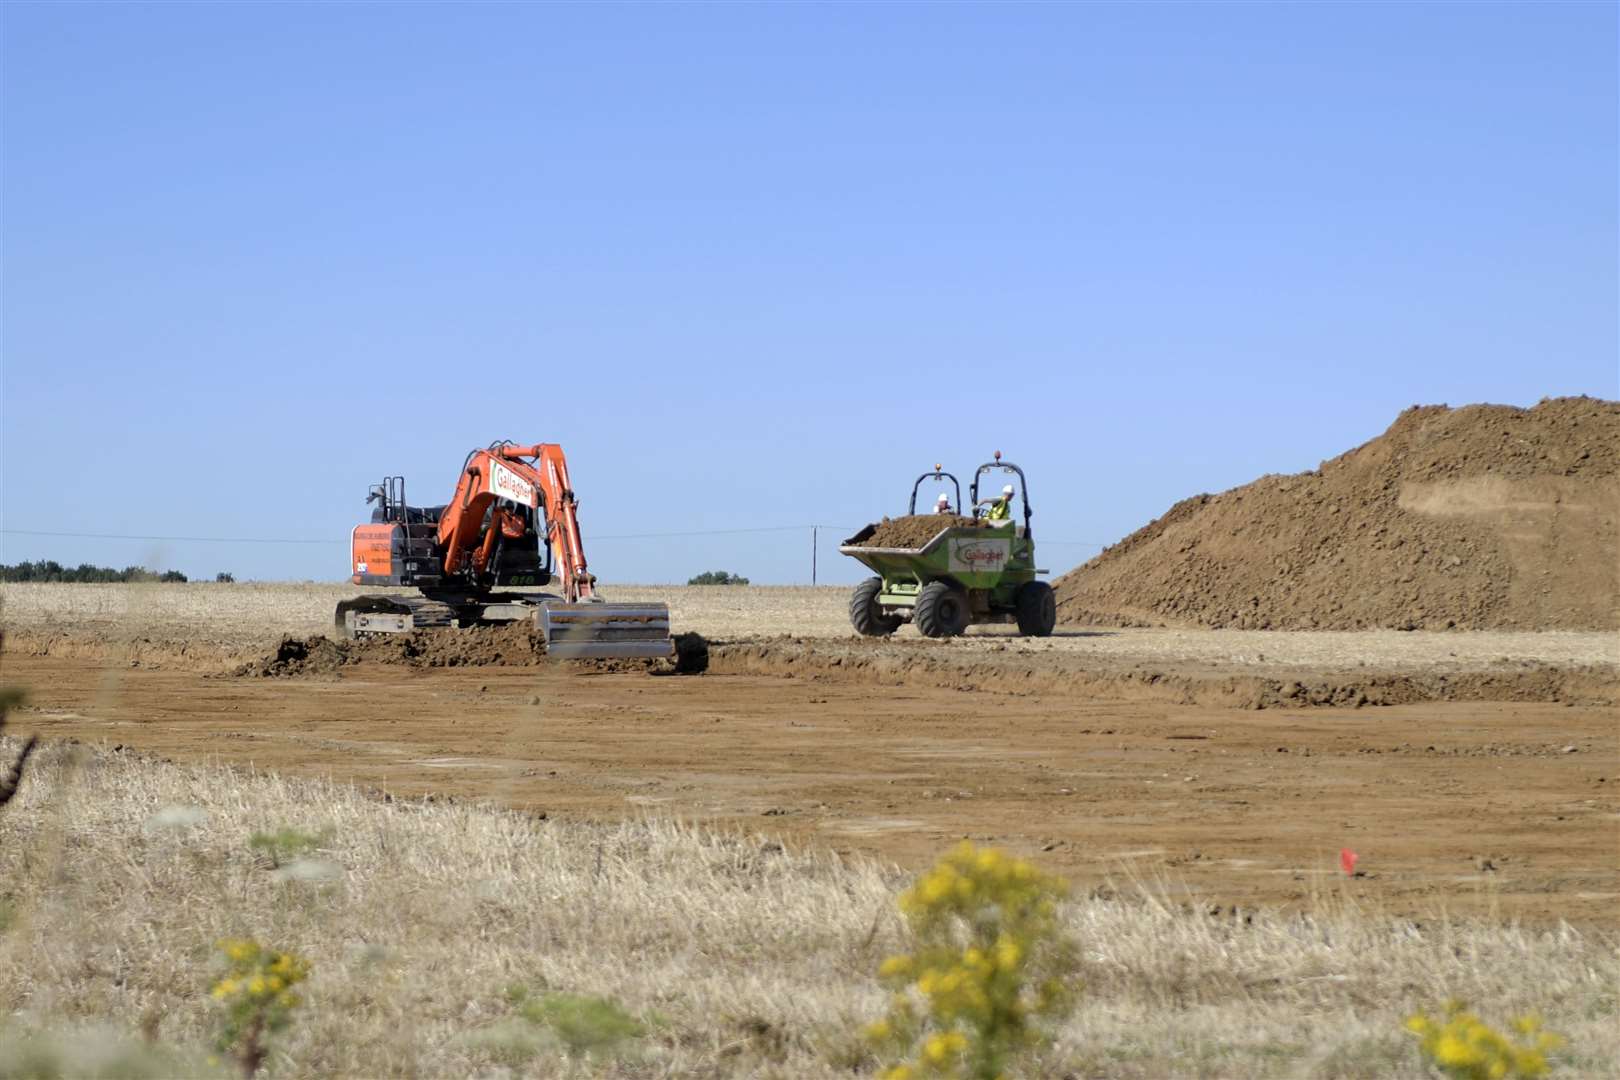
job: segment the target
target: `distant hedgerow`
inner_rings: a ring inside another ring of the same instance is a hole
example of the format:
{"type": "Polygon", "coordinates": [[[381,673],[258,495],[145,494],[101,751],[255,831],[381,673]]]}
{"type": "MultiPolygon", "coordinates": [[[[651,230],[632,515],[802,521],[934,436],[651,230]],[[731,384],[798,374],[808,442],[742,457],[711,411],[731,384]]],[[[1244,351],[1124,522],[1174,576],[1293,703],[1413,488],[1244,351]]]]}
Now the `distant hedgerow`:
{"type": "Polygon", "coordinates": [[[751,583],[748,578],[725,571],[717,571],[702,572],[688,580],[688,585],[747,585],[751,583]]]}
{"type": "Polygon", "coordinates": [[[63,583],[129,583],[146,582],[184,583],[189,580],[184,573],[174,570],[158,573],[140,566],[130,566],[121,570],[84,563],[76,567],[65,567],[52,559],[30,562],[26,561],[15,564],[0,564],[0,581],[13,582],[63,583]]]}

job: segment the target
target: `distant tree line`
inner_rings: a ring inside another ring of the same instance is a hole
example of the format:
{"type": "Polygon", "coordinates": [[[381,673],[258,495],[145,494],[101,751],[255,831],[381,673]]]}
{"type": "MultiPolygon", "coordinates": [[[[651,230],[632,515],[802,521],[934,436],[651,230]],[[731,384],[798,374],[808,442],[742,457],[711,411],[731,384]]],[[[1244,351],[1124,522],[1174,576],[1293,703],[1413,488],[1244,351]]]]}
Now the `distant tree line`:
{"type": "Polygon", "coordinates": [[[130,566],[121,570],[84,563],[76,567],[65,567],[52,559],[32,562],[25,561],[14,565],[0,564],[0,581],[13,582],[84,583],[112,583],[145,582],[181,583],[188,582],[187,575],[171,569],[160,573],[138,566],[130,566]]]}
{"type": "Polygon", "coordinates": [[[748,578],[725,571],[709,571],[697,575],[689,579],[688,585],[749,585],[748,578]]]}

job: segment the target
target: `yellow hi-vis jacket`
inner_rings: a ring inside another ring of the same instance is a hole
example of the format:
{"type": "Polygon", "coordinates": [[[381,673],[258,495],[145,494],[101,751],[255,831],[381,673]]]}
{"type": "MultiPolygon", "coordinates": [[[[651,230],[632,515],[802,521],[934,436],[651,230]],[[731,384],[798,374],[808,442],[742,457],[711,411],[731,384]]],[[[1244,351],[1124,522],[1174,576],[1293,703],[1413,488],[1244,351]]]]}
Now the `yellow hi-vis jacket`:
{"type": "Polygon", "coordinates": [[[1010,498],[1004,496],[992,501],[986,514],[987,520],[1008,520],[1010,516],[1010,498]]]}

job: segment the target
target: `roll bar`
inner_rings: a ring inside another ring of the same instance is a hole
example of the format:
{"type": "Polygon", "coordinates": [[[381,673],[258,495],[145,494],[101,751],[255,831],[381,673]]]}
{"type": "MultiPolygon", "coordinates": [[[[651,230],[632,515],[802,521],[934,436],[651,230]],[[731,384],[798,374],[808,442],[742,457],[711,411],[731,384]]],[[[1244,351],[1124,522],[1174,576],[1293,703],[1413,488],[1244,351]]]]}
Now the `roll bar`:
{"type": "Polygon", "coordinates": [[[973,504],[974,515],[978,517],[978,492],[981,478],[987,473],[997,471],[1014,473],[1017,478],[1023,505],[1025,536],[1033,540],[1030,522],[1032,515],[1027,493],[1027,483],[1022,469],[1015,464],[1001,461],[1001,453],[998,449],[994,454],[994,461],[980,465],[975,473],[970,489],[970,498],[973,504]]]}
{"type": "Polygon", "coordinates": [[[923,482],[931,479],[937,482],[942,482],[947,479],[952,483],[956,494],[954,505],[958,513],[962,513],[960,484],[956,477],[950,473],[942,471],[942,465],[936,463],[934,471],[920,475],[914,484],[909,503],[908,514],[915,515],[918,490],[923,482]]]}

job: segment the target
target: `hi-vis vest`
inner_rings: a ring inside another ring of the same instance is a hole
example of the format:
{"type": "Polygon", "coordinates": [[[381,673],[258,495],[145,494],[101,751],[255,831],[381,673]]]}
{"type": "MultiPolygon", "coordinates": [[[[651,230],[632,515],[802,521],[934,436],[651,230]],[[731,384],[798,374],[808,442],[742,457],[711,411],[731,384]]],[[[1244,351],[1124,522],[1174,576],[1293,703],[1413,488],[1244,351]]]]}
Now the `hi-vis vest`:
{"type": "Polygon", "coordinates": [[[1002,497],[992,502],[986,514],[987,520],[1008,520],[1010,516],[1010,497],[1002,497]]]}

